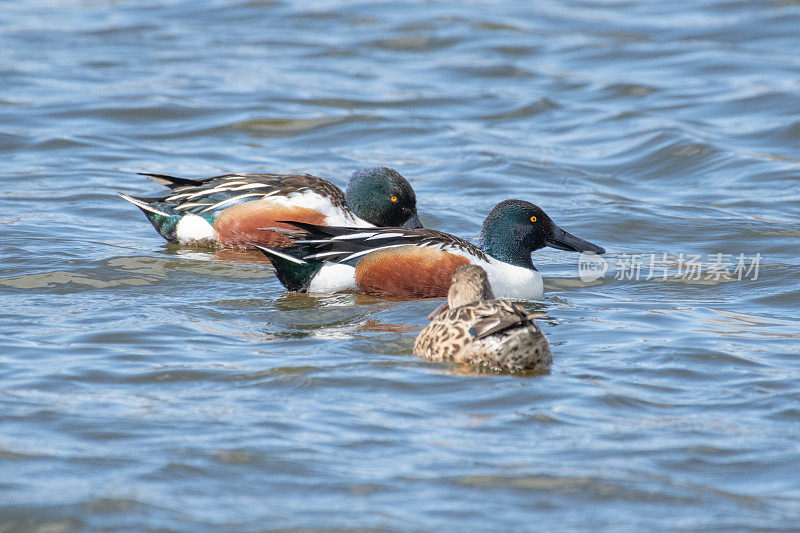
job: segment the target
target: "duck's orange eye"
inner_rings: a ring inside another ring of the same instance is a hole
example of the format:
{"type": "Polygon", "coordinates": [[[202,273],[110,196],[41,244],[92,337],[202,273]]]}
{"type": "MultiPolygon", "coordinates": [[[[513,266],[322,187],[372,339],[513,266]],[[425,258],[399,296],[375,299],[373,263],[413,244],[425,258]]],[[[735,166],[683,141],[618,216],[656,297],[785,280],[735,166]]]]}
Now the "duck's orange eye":
{"type": "Polygon", "coordinates": [[[536,221],[537,223],[537,217],[534,215],[530,217],[530,221],[535,223],[536,221]]]}
{"type": "Polygon", "coordinates": [[[393,196],[395,195],[391,196],[390,197],[390,201],[394,203],[396,203],[398,200],[397,196],[393,196]]]}

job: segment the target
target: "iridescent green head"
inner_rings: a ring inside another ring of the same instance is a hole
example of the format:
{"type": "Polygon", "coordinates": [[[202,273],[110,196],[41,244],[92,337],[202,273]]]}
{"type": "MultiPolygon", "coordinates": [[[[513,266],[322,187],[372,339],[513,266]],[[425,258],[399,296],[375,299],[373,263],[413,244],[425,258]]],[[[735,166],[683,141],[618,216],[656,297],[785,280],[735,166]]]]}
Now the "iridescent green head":
{"type": "Polygon", "coordinates": [[[358,170],[350,177],[345,194],[345,199],[349,209],[358,217],[378,227],[402,227],[411,229],[423,227],[417,216],[416,201],[416,196],[409,182],[397,172],[385,167],[358,170]]]}
{"type": "Polygon", "coordinates": [[[507,263],[534,269],[530,255],[533,251],[548,246],[561,250],[582,252],[605,253],[603,248],[575,236],[558,227],[543,210],[532,203],[520,200],[506,200],[496,205],[484,221],[480,239],[481,247],[491,256],[507,263]]]}

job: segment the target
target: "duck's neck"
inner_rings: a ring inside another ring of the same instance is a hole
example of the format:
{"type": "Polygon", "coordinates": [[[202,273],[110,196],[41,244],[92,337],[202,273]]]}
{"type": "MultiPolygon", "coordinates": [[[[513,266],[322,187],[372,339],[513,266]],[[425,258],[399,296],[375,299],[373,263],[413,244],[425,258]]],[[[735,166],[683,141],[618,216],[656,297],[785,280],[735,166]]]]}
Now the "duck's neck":
{"type": "Polygon", "coordinates": [[[511,223],[502,227],[493,226],[489,232],[484,226],[480,239],[480,246],[487,254],[496,259],[503,262],[533,270],[537,270],[531,260],[531,251],[523,236],[524,234],[511,223]]]}

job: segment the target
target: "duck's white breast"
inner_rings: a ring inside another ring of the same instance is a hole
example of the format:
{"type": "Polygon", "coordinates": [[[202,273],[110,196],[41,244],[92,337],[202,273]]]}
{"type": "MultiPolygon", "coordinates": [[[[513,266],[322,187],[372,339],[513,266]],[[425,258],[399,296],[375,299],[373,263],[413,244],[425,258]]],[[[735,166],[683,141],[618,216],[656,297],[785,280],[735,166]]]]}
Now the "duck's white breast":
{"type": "Polygon", "coordinates": [[[539,272],[527,268],[516,266],[489,258],[488,262],[481,261],[475,263],[484,268],[493,292],[496,298],[525,299],[536,299],[541,298],[543,291],[543,281],[539,272]]]}

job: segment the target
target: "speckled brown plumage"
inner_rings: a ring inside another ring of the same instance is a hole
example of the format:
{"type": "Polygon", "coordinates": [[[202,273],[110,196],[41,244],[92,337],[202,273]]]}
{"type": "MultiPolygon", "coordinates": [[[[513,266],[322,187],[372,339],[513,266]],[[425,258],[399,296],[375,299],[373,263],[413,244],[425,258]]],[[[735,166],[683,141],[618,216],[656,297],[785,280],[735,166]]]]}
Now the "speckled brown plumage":
{"type": "Polygon", "coordinates": [[[429,361],[449,361],[479,366],[490,369],[510,371],[543,370],[551,364],[552,358],[546,337],[534,322],[532,315],[521,306],[510,301],[494,299],[484,269],[475,265],[467,265],[458,268],[454,273],[448,297],[448,304],[432,318],[431,323],[421,331],[415,342],[414,353],[429,361]]]}

